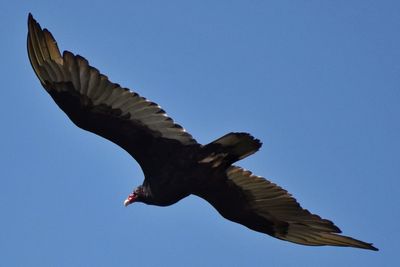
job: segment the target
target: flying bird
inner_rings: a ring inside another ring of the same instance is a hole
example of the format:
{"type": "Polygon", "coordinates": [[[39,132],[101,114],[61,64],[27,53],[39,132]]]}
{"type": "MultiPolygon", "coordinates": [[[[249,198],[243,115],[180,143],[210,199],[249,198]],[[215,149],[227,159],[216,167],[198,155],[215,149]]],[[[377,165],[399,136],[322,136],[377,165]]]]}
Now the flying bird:
{"type": "Polygon", "coordinates": [[[186,130],[172,120],[160,106],[130,90],[110,81],[106,76],[90,65],[84,57],[65,51],[61,54],[55,39],[47,29],[43,29],[29,13],[28,24],[27,49],[30,62],[41,84],[57,104],[78,127],[101,136],[117,144],[131,155],[140,165],[145,177],[143,184],[134,189],[124,202],[125,206],[138,202],[160,206],[169,206],[192,194],[202,198],[208,202],[225,218],[259,232],[264,233],[279,239],[304,245],[317,246],[325,245],[351,247],[373,250],[379,250],[371,244],[346,236],[340,235],[341,231],[334,223],[302,208],[293,196],[277,185],[240,167],[232,164],[258,151],[262,145],[260,141],[247,133],[231,132],[206,145],[199,144],[186,130]]]}

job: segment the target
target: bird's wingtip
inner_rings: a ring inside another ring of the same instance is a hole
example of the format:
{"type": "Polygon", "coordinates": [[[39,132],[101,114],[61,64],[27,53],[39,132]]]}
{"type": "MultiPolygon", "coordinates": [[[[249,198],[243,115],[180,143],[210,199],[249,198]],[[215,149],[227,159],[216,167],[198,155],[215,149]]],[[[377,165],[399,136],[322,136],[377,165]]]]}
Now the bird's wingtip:
{"type": "Polygon", "coordinates": [[[36,21],[33,16],[32,13],[29,12],[28,15],[28,25],[32,25],[32,24],[36,23],[36,21]]]}
{"type": "Polygon", "coordinates": [[[369,246],[370,244],[370,250],[377,251],[378,251],[380,250],[376,247],[372,245],[374,244],[370,243],[369,246]]]}

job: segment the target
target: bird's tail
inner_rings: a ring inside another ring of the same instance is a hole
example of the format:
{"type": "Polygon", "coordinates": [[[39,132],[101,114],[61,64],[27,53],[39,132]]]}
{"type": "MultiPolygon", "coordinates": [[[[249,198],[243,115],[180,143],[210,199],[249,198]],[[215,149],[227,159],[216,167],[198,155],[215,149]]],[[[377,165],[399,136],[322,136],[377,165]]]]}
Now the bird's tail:
{"type": "Polygon", "coordinates": [[[224,163],[229,165],[250,155],[258,151],[262,144],[259,140],[247,133],[228,133],[203,147],[202,157],[199,162],[202,163],[211,163],[215,167],[219,166],[224,163]]]}

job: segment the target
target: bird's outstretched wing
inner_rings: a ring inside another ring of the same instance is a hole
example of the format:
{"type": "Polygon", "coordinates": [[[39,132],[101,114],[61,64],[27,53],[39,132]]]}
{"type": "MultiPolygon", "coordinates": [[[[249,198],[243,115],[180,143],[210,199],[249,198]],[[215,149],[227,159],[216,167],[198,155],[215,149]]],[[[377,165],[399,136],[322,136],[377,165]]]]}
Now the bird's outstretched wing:
{"type": "Polygon", "coordinates": [[[302,208],[296,200],[285,190],[273,183],[261,177],[253,175],[251,172],[235,166],[232,166],[227,170],[225,179],[221,179],[216,183],[214,188],[198,195],[205,199],[217,209],[221,215],[228,219],[236,222],[256,231],[262,232],[283,240],[305,245],[316,246],[326,245],[337,246],[346,246],[374,250],[378,250],[372,244],[357,240],[350,237],[339,235],[340,229],[330,221],[313,214],[302,208]]]}
{"type": "Polygon", "coordinates": [[[144,169],[148,163],[150,170],[158,161],[171,156],[172,151],[179,151],[178,147],[194,145],[198,143],[179,125],[174,123],[158,105],[149,101],[135,93],[112,82],[95,68],[91,66],[85,58],[67,51],[61,54],[55,40],[52,35],[47,29],[43,30],[29,13],[28,26],[29,30],[28,34],[27,45],[30,62],[37,76],[44,87],[58,105],[77,126],[101,136],[117,144],[123,148],[135,158],[144,169]]]}

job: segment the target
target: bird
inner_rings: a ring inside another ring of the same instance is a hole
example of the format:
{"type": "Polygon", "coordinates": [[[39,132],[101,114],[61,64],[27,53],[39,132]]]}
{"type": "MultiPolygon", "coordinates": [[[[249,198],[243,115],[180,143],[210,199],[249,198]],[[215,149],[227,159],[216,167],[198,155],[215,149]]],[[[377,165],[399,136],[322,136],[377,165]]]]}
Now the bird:
{"type": "Polygon", "coordinates": [[[348,236],[341,235],[341,230],[331,221],[314,214],[303,208],[291,194],[276,184],[234,164],[258,151],[263,143],[248,133],[240,132],[231,132],[205,145],[200,144],[181,126],[173,121],[159,105],[120,85],[111,81],[83,57],[68,51],[61,53],[53,36],[46,28],[42,28],[29,12],[28,21],[27,50],[30,63],[41,84],[54,101],[76,126],[105,138],[121,147],[139,163],[144,175],[144,182],[132,191],[124,202],[125,206],[138,202],[160,206],[169,206],[193,194],[208,202],[226,219],[240,224],[252,230],[286,241],[309,246],[334,246],[351,247],[378,251],[371,243],[364,242],[348,236]]]}

